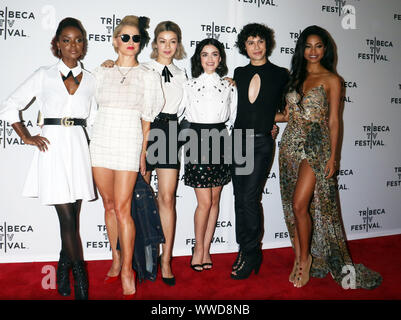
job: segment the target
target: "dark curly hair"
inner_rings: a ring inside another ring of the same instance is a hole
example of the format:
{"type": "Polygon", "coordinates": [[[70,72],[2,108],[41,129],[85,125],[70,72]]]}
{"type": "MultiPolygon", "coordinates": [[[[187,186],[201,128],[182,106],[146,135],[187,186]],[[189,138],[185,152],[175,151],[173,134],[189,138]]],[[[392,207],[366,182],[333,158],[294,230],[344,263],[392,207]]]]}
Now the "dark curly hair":
{"type": "Polygon", "coordinates": [[[291,62],[291,68],[289,81],[287,85],[286,92],[289,92],[295,90],[303,98],[303,84],[307,76],[307,72],[306,68],[307,62],[304,56],[307,38],[311,35],[316,35],[321,39],[325,48],[325,52],[323,57],[320,62],[323,67],[331,72],[336,73],[336,63],[337,57],[335,44],[329,33],[324,29],[316,25],[312,25],[304,29],[301,33],[297,41],[294,53],[291,62]]]}
{"type": "Polygon", "coordinates": [[[266,57],[270,56],[275,46],[274,31],[265,25],[258,23],[251,23],[244,26],[240,32],[237,37],[237,40],[234,46],[238,47],[240,54],[245,55],[248,59],[249,57],[246,51],[245,43],[249,37],[256,37],[258,36],[266,41],[266,57]]]}
{"type": "Polygon", "coordinates": [[[58,58],[61,58],[61,52],[59,52],[58,48],[57,43],[62,32],[65,28],[70,27],[74,27],[78,29],[82,33],[83,39],[83,51],[81,56],[80,59],[84,58],[87,52],[88,41],[87,40],[86,31],[83,26],[81,22],[78,19],[70,17],[67,17],[60,21],[60,22],[56,31],[56,33],[51,42],[51,50],[54,56],[58,58]]]}
{"type": "Polygon", "coordinates": [[[204,71],[202,67],[201,62],[200,56],[201,52],[206,45],[213,45],[218,49],[221,59],[220,63],[216,69],[216,73],[221,77],[227,74],[228,70],[226,63],[226,56],[223,44],[217,40],[213,38],[206,38],[198,43],[195,49],[195,51],[191,59],[191,69],[192,77],[195,78],[199,77],[204,71]]]}

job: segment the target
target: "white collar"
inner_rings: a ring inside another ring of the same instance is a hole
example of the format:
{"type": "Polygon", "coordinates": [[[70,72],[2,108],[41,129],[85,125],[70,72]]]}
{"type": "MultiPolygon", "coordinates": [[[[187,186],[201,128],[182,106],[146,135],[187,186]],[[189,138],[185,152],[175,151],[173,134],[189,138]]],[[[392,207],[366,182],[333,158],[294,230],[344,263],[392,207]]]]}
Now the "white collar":
{"type": "Polygon", "coordinates": [[[206,82],[216,83],[220,82],[221,79],[219,75],[215,72],[211,74],[206,74],[208,73],[203,72],[199,77],[200,80],[206,82]]]}
{"type": "Polygon", "coordinates": [[[65,64],[62,60],[63,59],[60,59],[57,65],[58,70],[65,76],[67,76],[70,71],[72,71],[73,76],[76,77],[82,72],[81,64],[78,60],[77,66],[72,69],[71,69],[67,66],[65,64]]]}
{"type": "Polygon", "coordinates": [[[161,73],[166,66],[169,70],[169,71],[173,73],[175,70],[175,64],[174,66],[173,62],[168,65],[166,65],[160,63],[153,59],[151,61],[153,67],[160,73],[161,73]]]}

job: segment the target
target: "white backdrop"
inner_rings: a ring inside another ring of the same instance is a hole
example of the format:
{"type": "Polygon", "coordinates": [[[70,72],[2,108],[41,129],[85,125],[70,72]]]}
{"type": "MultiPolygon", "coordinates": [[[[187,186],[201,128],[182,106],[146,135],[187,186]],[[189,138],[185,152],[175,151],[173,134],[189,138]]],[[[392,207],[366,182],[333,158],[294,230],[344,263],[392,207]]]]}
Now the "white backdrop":
{"type": "MultiPolygon", "coordinates": [[[[183,41],[188,57],[175,63],[190,72],[189,61],[197,41],[213,36],[225,44],[230,77],[235,67],[249,62],[233,48],[237,35],[244,24],[251,22],[262,22],[275,30],[276,46],[270,58],[273,63],[289,68],[292,51],[300,31],[313,23],[326,28],[335,40],[338,51],[338,71],[345,81],[344,134],[343,138],[341,168],[338,177],[339,189],[344,225],[349,240],[401,233],[401,125],[401,51],[400,47],[401,5],[400,0],[310,0],[306,1],[288,0],[148,0],[81,1],[29,0],[0,0],[0,101],[4,99],[35,70],[40,66],[53,64],[57,61],[50,52],[50,43],[58,23],[63,17],[72,16],[81,20],[88,33],[89,43],[88,53],[84,61],[85,69],[92,70],[107,58],[116,58],[111,43],[112,31],[119,19],[129,14],[150,16],[150,30],[151,37],[157,23],[164,20],[173,20],[182,27],[183,41]]],[[[0,120],[0,262],[46,261],[57,260],[60,247],[58,220],[54,208],[41,206],[37,199],[22,198],[21,193],[33,152],[33,147],[24,146],[10,125],[0,120]]],[[[279,187],[278,150],[263,195],[265,229],[263,248],[285,247],[290,245],[282,211],[279,187]]],[[[83,204],[81,214],[81,234],[86,260],[111,259],[105,226],[101,199],[93,202],[83,204]]],[[[177,192],[177,224],[174,256],[188,255],[194,240],[193,217],[196,201],[193,189],[185,186],[181,180],[177,192]]],[[[211,253],[236,251],[232,188],[231,183],[223,189],[220,214],[211,253]]],[[[36,122],[37,110],[34,103],[23,115],[31,132],[37,132],[36,122]]],[[[138,57],[143,62],[150,59],[150,45],[138,57]]],[[[285,125],[280,125],[281,129],[277,142],[278,146],[285,125]]],[[[151,183],[157,192],[157,181],[151,183]]]]}

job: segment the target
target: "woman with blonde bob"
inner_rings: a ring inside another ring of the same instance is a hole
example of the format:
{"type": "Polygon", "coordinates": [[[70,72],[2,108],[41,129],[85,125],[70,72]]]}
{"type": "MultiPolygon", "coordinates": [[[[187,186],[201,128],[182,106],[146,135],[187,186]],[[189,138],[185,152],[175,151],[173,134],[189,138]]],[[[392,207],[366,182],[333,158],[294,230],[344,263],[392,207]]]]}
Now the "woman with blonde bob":
{"type": "MultiPolygon", "coordinates": [[[[146,165],[146,173],[144,176],[146,182],[150,183],[152,170],[156,170],[158,185],[158,194],[157,199],[162,227],[165,238],[165,242],[162,246],[162,253],[159,260],[160,261],[161,273],[163,282],[171,286],[175,286],[175,278],[171,269],[171,262],[175,232],[176,220],[175,200],[180,166],[179,158],[177,154],[176,148],[169,148],[169,146],[178,144],[177,140],[178,134],[177,112],[183,96],[183,83],[187,80],[186,73],[175,65],[173,61],[175,59],[179,60],[185,58],[186,54],[182,42],[181,29],[177,24],[171,21],[163,21],[158,24],[154,31],[154,37],[152,45],[151,61],[143,64],[147,68],[156,72],[161,76],[162,90],[165,100],[162,110],[151,124],[146,165]],[[163,143],[156,138],[153,133],[163,133],[166,139],[163,143]],[[152,152],[152,143],[164,144],[152,152]]],[[[116,63],[108,59],[102,65],[112,67],[116,63]]]]}
{"type": "Polygon", "coordinates": [[[136,292],[135,283],[135,277],[132,268],[132,260],[136,230],[134,222],[131,216],[131,206],[133,191],[139,170],[144,175],[146,167],[145,163],[147,140],[150,124],[163,107],[164,100],[160,82],[160,76],[156,73],[151,71],[138,63],[137,56],[149,40],[147,31],[149,19],[145,17],[125,16],[113,32],[113,45],[118,57],[113,68],[98,67],[94,72],[96,79],[96,92],[95,96],[99,107],[98,113],[94,123],[92,139],[90,146],[94,179],[102,198],[105,211],[105,221],[112,252],[112,265],[106,277],[105,282],[110,283],[121,277],[124,299],[131,299],[136,292]],[[117,240],[119,240],[121,251],[117,250],[117,240]]]}

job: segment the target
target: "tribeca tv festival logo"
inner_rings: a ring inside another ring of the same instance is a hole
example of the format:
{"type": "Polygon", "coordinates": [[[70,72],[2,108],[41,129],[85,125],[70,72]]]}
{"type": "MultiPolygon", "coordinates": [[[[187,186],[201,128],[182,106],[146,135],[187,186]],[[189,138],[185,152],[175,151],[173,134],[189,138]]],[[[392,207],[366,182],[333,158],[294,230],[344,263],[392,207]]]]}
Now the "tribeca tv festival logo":
{"type": "Polygon", "coordinates": [[[379,38],[373,37],[375,38],[371,38],[365,39],[365,43],[369,51],[367,52],[359,52],[358,55],[358,59],[361,60],[366,60],[370,62],[376,63],[377,62],[389,62],[387,55],[385,50],[389,50],[389,48],[393,48],[393,41],[389,40],[377,39],[379,38]]]}
{"type": "Polygon", "coordinates": [[[363,131],[366,135],[366,139],[355,140],[354,142],[354,146],[359,147],[368,147],[371,149],[374,147],[381,147],[385,146],[382,136],[389,133],[390,131],[390,126],[381,124],[379,125],[372,123],[369,125],[363,125],[362,127],[363,131]]]}
{"type": "MultiPolygon", "coordinates": [[[[216,223],[216,231],[212,239],[211,243],[214,244],[224,244],[228,243],[223,236],[216,236],[216,233],[217,235],[219,228],[220,230],[228,228],[233,228],[233,226],[230,220],[218,220],[216,223]]],[[[185,239],[185,244],[188,245],[194,246],[196,241],[195,242],[195,238],[189,238],[185,239]]]]}
{"type": "Polygon", "coordinates": [[[262,7],[267,7],[265,6],[271,7],[275,7],[277,6],[276,2],[278,1],[276,0],[236,0],[239,2],[245,4],[256,6],[259,8],[262,7]]]}
{"type": "Polygon", "coordinates": [[[269,172],[268,176],[267,177],[266,183],[263,189],[262,193],[262,197],[267,196],[273,195],[272,194],[271,190],[268,186],[268,181],[270,180],[274,180],[276,184],[278,183],[277,176],[278,175],[274,172],[269,172]]]}
{"type": "Polygon", "coordinates": [[[33,12],[21,10],[14,10],[11,8],[6,6],[6,7],[0,9],[0,38],[6,40],[9,38],[21,38],[29,36],[26,32],[26,28],[21,27],[19,21],[26,21],[35,20],[35,15],[33,12]]]}
{"type": "MultiPolygon", "coordinates": [[[[230,49],[234,47],[236,36],[229,40],[223,39],[222,35],[233,35],[238,33],[238,28],[234,26],[228,25],[222,25],[212,21],[211,23],[205,24],[200,25],[202,34],[205,34],[206,38],[213,38],[219,41],[223,44],[225,49],[230,49]]],[[[201,41],[194,40],[190,40],[190,47],[194,47],[201,41]]]]}
{"type": "Polygon", "coordinates": [[[355,6],[348,4],[346,0],[332,0],[331,3],[321,5],[321,12],[326,13],[338,15],[341,19],[341,25],[344,30],[350,29],[352,30],[356,29],[356,11],[355,6]]]}
{"type": "Polygon", "coordinates": [[[4,222],[0,224],[0,251],[6,253],[10,251],[19,250],[24,250],[28,249],[25,242],[18,239],[18,235],[33,232],[33,229],[31,225],[10,225],[6,223],[8,222],[4,222]]]}
{"type": "Polygon", "coordinates": [[[106,225],[96,225],[96,230],[100,238],[100,240],[90,240],[86,241],[86,245],[85,243],[87,249],[102,249],[100,250],[108,249],[108,251],[111,251],[111,247],[109,241],[107,232],[106,225]]]}
{"type": "Polygon", "coordinates": [[[394,180],[387,180],[386,182],[386,186],[387,188],[396,187],[400,187],[401,185],[401,166],[396,166],[398,167],[394,167],[394,173],[395,175],[394,180]]]}
{"type": "MultiPolygon", "coordinates": [[[[9,147],[7,146],[21,145],[25,145],[21,138],[16,134],[14,129],[12,127],[7,121],[1,120],[0,121],[0,145],[4,148],[9,147]]],[[[32,120],[27,120],[29,121],[23,121],[23,122],[27,128],[32,127],[33,127],[32,120]]]]}
{"type": "Polygon", "coordinates": [[[354,102],[349,94],[349,92],[353,91],[353,90],[358,88],[358,85],[356,81],[345,81],[345,79],[342,83],[344,90],[344,94],[341,99],[345,103],[354,103],[354,102]]]}
{"type": "Polygon", "coordinates": [[[290,42],[293,42],[294,44],[293,46],[289,46],[285,47],[285,46],[280,47],[280,53],[283,54],[293,55],[295,51],[295,45],[302,31],[303,30],[299,30],[297,31],[291,31],[288,33],[289,35],[290,42]]]}
{"type": "Polygon", "coordinates": [[[99,33],[89,33],[88,35],[88,39],[89,41],[100,42],[111,42],[112,40],[114,30],[116,26],[120,23],[122,19],[121,18],[117,18],[115,14],[111,15],[113,16],[105,17],[103,16],[99,18],[101,26],[103,27],[103,30],[99,33]]]}
{"type": "Polygon", "coordinates": [[[337,180],[337,190],[342,191],[346,191],[350,190],[350,188],[349,184],[346,184],[344,180],[345,180],[348,178],[353,178],[354,173],[353,169],[339,169],[341,170],[337,170],[336,174],[337,180]]]}
{"type": "Polygon", "coordinates": [[[363,231],[367,232],[377,230],[383,228],[380,224],[381,219],[386,213],[385,209],[383,208],[377,208],[373,209],[368,207],[364,208],[357,211],[357,215],[361,218],[361,223],[359,224],[355,224],[350,226],[350,231],[363,231]]]}
{"type": "MultiPolygon", "coordinates": [[[[401,104],[401,95],[398,97],[391,97],[390,99],[390,103],[393,104],[401,104]]],[[[398,91],[399,90],[401,90],[401,84],[397,84],[398,91]]]]}

